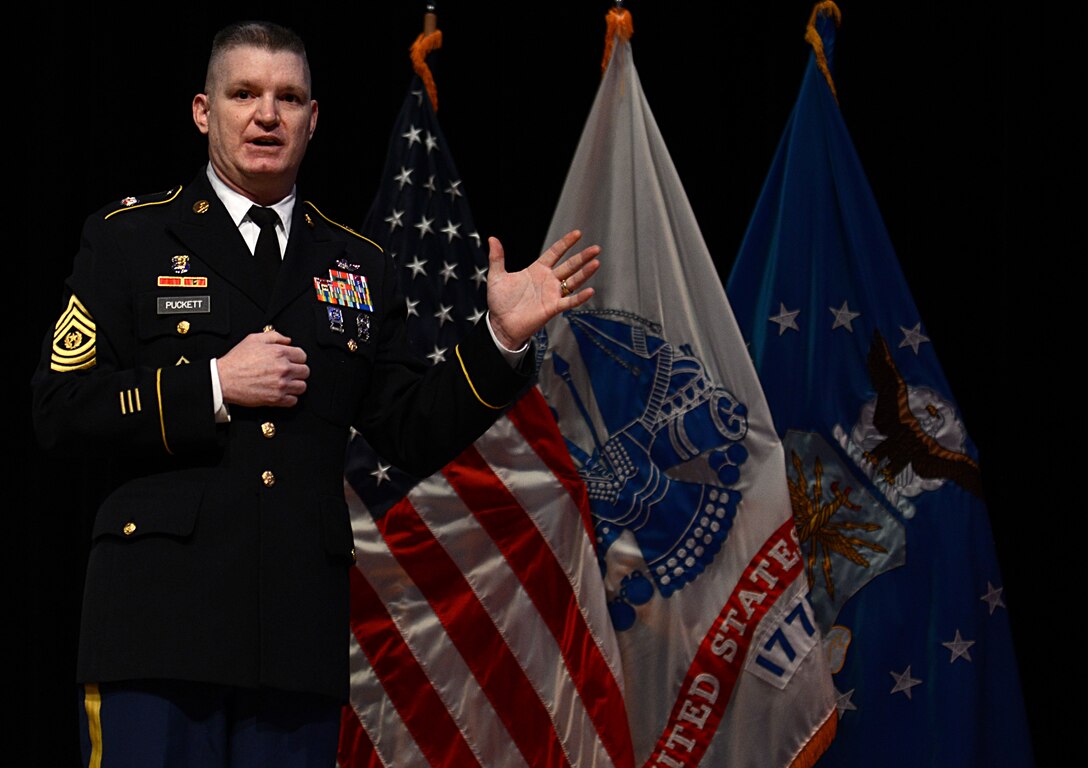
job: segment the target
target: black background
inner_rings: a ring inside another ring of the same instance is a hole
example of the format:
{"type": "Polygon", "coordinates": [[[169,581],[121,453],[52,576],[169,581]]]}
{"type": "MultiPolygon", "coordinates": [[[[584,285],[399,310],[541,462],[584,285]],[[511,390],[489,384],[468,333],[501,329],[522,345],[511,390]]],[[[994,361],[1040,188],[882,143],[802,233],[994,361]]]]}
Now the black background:
{"type": "MultiPolygon", "coordinates": [[[[1077,153],[1066,148],[1068,118],[1085,88],[1063,89],[1056,83],[1072,64],[1072,48],[1057,45],[1061,23],[1033,8],[980,2],[897,4],[843,0],[834,71],[840,104],[919,309],[979,453],[1039,765],[1055,760],[1063,740],[1060,713],[1072,700],[1076,636],[1066,628],[1080,546],[1073,463],[1062,435],[1084,426],[1071,394],[1074,324],[1062,313],[1072,300],[1073,262],[1085,249],[1070,238],[1085,195],[1067,196],[1077,153]]],[[[210,39],[223,24],[256,15],[293,26],[307,42],[321,118],[298,184],[328,216],[352,226],[360,225],[378,185],[392,123],[412,75],[407,49],[421,29],[423,2],[255,4],[229,2],[66,10],[38,7],[32,24],[7,28],[11,50],[24,50],[8,66],[9,165],[17,174],[9,196],[9,231],[18,231],[7,283],[28,298],[6,314],[17,350],[13,385],[20,432],[11,436],[12,468],[8,542],[10,634],[23,641],[9,663],[29,684],[16,703],[29,717],[20,735],[37,765],[75,765],[74,651],[89,518],[81,498],[94,482],[94,461],[62,460],[36,451],[30,425],[28,382],[44,335],[58,315],[60,284],[70,269],[83,218],[109,201],[188,183],[206,158],[205,142],[191,123],[191,96],[201,90],[210,39]]],[[[538,254],[599,79],[608,1],[507,4],[443,0],[438,12],[445,45],[431,60],[438,86],[440,119],[481,234],[499,236],[516,267],[538,254]]],[[[802,34],[813,4],[797,0],[740,5],[632,0],[634,55],[641,81],[724,283],[803,76],[809,50],[802,34]]]]}

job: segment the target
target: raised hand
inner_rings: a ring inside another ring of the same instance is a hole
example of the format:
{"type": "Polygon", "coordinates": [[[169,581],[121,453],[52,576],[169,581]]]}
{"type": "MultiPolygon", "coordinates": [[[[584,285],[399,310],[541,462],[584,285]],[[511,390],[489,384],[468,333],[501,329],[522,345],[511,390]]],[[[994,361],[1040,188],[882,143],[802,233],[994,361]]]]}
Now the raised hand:
{"type": "Polygon", "coordinates": [[[503,247],[497,238],[489,237],[489,269],[487,285],[487,296],[491,327],[501,344],[509,349],[519,349],[537,331],[556,315],[579,306],[593,296],[594,288],[584,286],[599,267],[600,246],[590,246],[561,262],[565,254],[581,238],[581,231],[575,230],[566,234],[550,247],[531,265],[517,272],[506,272],[503,247]]]}

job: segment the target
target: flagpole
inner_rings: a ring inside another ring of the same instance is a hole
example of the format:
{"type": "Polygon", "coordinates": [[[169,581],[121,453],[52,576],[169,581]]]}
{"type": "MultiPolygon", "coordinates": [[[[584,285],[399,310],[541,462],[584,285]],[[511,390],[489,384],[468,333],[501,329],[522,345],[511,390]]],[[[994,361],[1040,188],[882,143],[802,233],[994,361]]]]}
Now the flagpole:
{"type": "Polygon", "coordinates": [[[426,58],[429,53],[441,47],[442,43],[442,33],[437,28],[437,3],[433,0],[429,0],[426,4],[423,25],[423,31],[412,44],[410,48],[410,56],[414,70],[422,81],[430,99],[432,107],[436,112],[438,108],[437,91],[433,76],[426,62],[426,58]]]}
{"type": "Polygon", "coordinates": [[[614,7],[606,15],[606,27],[604,51],[602,56],[601,71],[603,77],[608,67],[615,41],[617,37],[623,42],[627,42],[633,34],[633,25],[631,13],[624,9],[622,0],[615,0],[614,7]]]}
{"type": "Polygon", "coordinates": [[[425,9],[423,31],[424,36],[432,34],[437,29],[437,2],[431,0],[425,4],[425,9]]]}

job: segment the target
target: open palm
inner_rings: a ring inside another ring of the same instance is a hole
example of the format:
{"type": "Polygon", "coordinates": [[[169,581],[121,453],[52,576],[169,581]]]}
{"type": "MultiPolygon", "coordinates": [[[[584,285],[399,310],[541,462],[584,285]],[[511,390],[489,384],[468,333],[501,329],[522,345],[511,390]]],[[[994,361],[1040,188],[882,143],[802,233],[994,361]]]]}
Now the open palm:
{"type": "Polygon", "coordinates": [[[489,269],[487,287],[487,297],[491,325],[500,343],[509,349],[517,349],[556,315],[579,306],[593,296],[593,287],[583,287],[599,267],[600,246],[590,246],[559,263],[569,249],[582,237],[580,231],[575,230],[566,234],[550,247],[534,262],[524,269],[514,272],[506,272],[504,250],[498,238],[489,237],[489,269]]]}

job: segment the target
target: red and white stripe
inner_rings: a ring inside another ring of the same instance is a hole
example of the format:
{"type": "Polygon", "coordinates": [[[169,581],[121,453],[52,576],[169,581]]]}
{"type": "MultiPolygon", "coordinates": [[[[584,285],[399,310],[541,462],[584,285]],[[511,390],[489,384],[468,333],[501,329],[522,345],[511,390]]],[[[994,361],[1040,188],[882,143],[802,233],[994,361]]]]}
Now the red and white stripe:
{"type": "Polygon", "coordinates": [[[542,395],[532,389],[484,436],[441,472],[425,480],[376,522],[348,486],[358,561],[352,575],[351,710],[345,714],[340,759],[343,766],[633,766],[633,755],[618,663],[619,653],[608,618],[603,585],[592,545],[585,491],[542,395]]]}

